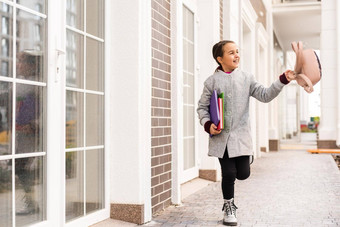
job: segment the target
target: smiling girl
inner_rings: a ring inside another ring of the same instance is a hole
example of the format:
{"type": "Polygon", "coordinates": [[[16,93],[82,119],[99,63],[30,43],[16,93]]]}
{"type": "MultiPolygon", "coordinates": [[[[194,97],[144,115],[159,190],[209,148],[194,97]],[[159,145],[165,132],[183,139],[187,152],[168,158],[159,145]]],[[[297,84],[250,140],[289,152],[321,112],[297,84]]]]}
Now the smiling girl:
{"type": "Polygon", "coordinates": [[[219,66],[217,68],[214,74],[205,81],[203,92],[199,101],[197,111],[200,122],[203,125],[206,132],[213,136],[209,137],[209,150],[208,155],[213,156],[218,158],[221,166],[222,174],[222,183],[221,183],[224,202],[222,210],[224,211],[223,224],[228,225],[237,225],[236,212],[237,207],[234,203],[234,184],[236,179],[241,180],[247,179],[250,175],[250,158],[253,154],[251,132],[249,118],[249,100],[251,96],[262,102],[269,102],[275,98],[281,91],[284,86],[291,81],[285,76],[293,71],[289,70],[279,76],[279,79],[272,83],[270,87],[266,88],[255,80],[253,75],[238,69],[240,59],[238,47],[233,41],[223,40],[214,45],[212,51],[213,56],[219,66]],[[217,126],[211,122],[209,111],[210,98],[214,90],[219,94],[224,92],[224,109],[225,113],[224,117],[225,123],[225,127],[221,130],[217,130],[217,126]]]}

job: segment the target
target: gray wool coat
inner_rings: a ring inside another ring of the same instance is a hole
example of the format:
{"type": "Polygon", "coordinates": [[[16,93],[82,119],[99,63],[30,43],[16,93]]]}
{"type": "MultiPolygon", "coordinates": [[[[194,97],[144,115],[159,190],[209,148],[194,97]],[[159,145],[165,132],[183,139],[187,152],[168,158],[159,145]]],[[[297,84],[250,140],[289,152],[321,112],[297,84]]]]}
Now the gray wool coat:
{"type": "Polygon", "coordinates": [[[220,134],[209,137],[209,150],[208,154],[222,159],[227,145],[229,158],[247,155],[253,155],[253,150],[249,114],[249,101],[251,96],[262,102],[269,102],[277,96],[285,85],[279,80],[272,83],[270,87],[266,88],[255,80],[254,76],[239,69],[235,69],[232,73],[228,74],[220,70],[217,71],[204,82],[204,87],[203,92],[199,101],[197,111],[200,122],[203,126],[210,118],[209,110],[210,100],[213,90],[217,90],[217,94],[224,92],[225,127],[220,134]]]}

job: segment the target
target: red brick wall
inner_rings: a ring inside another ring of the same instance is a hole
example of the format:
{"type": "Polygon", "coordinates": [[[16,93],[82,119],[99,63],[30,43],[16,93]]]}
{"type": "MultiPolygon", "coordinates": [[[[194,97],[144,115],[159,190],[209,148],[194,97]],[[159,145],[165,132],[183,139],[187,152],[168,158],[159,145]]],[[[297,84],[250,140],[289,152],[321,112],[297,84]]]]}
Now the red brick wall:
{"type": "Polygon", "coordinates": [[[152,185],[151,191],[152,197],[152,214],[170,205],[171,199],[171,165],[172,161],[171,142],[171,66],[170,27],[170,0],[151,0],[152,8],[152,108],[152,125],[151,129],[152,149],[151,163],[152,167],[152,177],[151,181],[152,185]]]}
{"type": "Polygon", "coordinates": [[[220,9],[220,40],[223,40],[223,0],[221,0],[219,1],[220,9]]]}

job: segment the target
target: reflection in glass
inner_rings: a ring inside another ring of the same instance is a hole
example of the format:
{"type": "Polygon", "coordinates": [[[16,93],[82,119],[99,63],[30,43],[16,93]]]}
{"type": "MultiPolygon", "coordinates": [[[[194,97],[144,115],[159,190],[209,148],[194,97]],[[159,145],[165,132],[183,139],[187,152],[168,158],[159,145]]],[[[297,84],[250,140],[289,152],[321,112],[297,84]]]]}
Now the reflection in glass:
{"type": "Polygon", "coordinates": [[[86,214],[104,208],[104,150],[87,150],[86,153],[86,214]]]}
{"type": "Polygon", "coordinates": [[[104,58],[103,43],[100,42],[90,38],[86,38],[86,43],[86,89],[91,90],[99,91],[103,91],[104,87],[104,58]]]}
{"type": "Polygon", "coordinates": [[[83,168],[84,164],[83,157],[83,151],[78,151],[74,152],[67,152],[66,155],[66,208],[65,210],[66,220],[69,221],[77,217],[84,215],[84,173],[83,168]]]}
{"type": "Polygon", "coordinates": [[[101,95],[87,94],[86,99],[86,146],[89,146],[104,145],[104,96],[101,95]]]}
{"type": "Polygon", "coordinates": [[[12,150],[11,146],[12,116],[12,84],[7,82],[0,82],[0,155],[8,155],[12,153],[11,150],[12,150]]]}
{"type": "Polygon", "coordinates": [[[37,12],[44,13],[45,13],[46,4],[46,0],[17,0],[17,3],[22,5],[33,10],[37,12]]]}
{"type": "Polygon", "coordinates": [[[86,32],[100,38],[103,38],[104,32],[104,4],[104,0],[87,0],[86,3],[86,32]]]}
{"type": "Polygon", "coordinates": [[[46,40],[45,29],[45,19],[39,17],[24,11],[18,9],[17,22],[17,74],[17,78],[29,80],[46,82],[46,77],[44,74],[44,61],[46,40]]]}
{"type": "Polygon", "coordinates": [[[0,51],[0,61],[1,65],[0,76],[11,77],[12,77],[12,69],[13,43],[13,39],[12,35],[13,27],[12,16],[13,18],[12,11],[12,7],[4,3],[0,3],[0,9],[1,27],[0,42],[1,40],[0,51]]]}
{"type": "Polygon", "coordinates": [[[4,160],[0,161],[0,219],[1,221],[0,226],[12,226],[12,161],[10,160],[4,160]]]}
{"type": "Polygon", "coordinates": [[[84,136],[83,121],[84,117],[83,116],[84,109],[83,105],[83,93],[72,91],[67,91],[66,94],[66,148],[72,148],[85,146],[83,144],[83,134],[84,136]]]}
{"type": "Polygon", "coordinates": [[[67,25],[72,26],[70,27],[76,28],[83,31],[84,29],[84,8],[83,3],[84,5],[84,0],[67,0],[66,3],[67,4],[66,9],[67,9],[66,16],[66,21],[67,25]]]}
{"type": "Polygon", "coordinates": [[[83,88],[83,76],[84,55],[83,48],[84,50],[83,43],[83,36],[72,31],[68,30],[67,29],[66,36],[67,41],[66,43],[67,47],[66,48],[66,86],[72,87],[83,88]]]}
{"type": "Polygon", "coordinates": [[[16,225],[21,226],[35,223],[44,220],[46,213],[45,209],[46,205],[46,190],[44,184],[44,180],[45,182],[43,171],[44,173],[45,164],[44,157],[32,157],[28,158],[20,158],[15,160],[15,165],[16,185],[15,189],[16,199],[15,203],[16,209],[16,225]]]}
{"type": "Polygon", "coordinates": [[[15,141],[16,149],[16,153],[23,153],[40,152],[45,151],[45,147],[44,138],[45,138],[43,125],[45,125],[45,118],[44,103],[45,91],[45,87],[35,86],[33,85],[17,84],[16,95],[16,136],[15,141]]]}

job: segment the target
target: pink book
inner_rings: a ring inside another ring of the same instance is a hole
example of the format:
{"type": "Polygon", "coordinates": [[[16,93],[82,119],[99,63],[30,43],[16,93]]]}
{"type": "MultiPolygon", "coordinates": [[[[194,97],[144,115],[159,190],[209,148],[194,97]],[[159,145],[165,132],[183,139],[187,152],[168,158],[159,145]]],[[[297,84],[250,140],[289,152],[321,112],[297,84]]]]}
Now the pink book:
{"type": "Polygon", "coordinates": [[[217,130],[220,130],[224,128],[224,126],[223,128],[224,124],[223,120],[224,122],[223,111],[223,98],[218,98],[218,106],[220,119],[219,123],[217,127],[217,130]]]}

